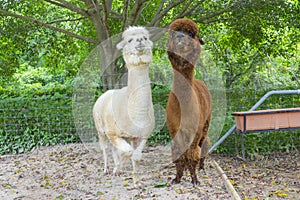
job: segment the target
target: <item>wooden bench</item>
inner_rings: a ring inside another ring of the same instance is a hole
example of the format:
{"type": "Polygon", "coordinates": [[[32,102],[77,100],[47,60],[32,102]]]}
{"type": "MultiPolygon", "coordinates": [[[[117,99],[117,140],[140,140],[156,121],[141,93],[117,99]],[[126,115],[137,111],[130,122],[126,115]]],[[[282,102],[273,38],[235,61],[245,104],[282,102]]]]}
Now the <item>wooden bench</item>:
{"type": "Polygon", "coordinates": [[[248,111],[244,112],[234,112],[232,115],[234,116],[236,124],[236,135],[235,139],[236,143],[236,150],[238,155],[237,134],[240,133],[241,142],[242,154],[243,159],[245,159],[245,153],[243,135],[248,132],[274,131],[278,131],[296,129],[300,129],[300,107],[298,108],[277,109],[269,110],[248,111]]]}

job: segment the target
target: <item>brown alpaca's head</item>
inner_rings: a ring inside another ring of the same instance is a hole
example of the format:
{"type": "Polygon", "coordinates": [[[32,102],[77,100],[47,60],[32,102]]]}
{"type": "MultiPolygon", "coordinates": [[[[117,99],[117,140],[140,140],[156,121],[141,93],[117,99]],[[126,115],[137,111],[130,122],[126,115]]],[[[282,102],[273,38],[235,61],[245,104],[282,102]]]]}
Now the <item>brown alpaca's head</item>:
{"type": "Polygon", "coordinates": [[[196,24],[192,20],[186,19],[178,19],[170,24],[168,33],[170,37],[168,43],[167,50],[169,58],[172,64],[173,68],[178,68],[179,71],[181,68],[192,67],[196,64],[196,62],[200,55],[201,51],[201,47],[204,43],[202,39],[198,37],[198,28],[196,24]]]}

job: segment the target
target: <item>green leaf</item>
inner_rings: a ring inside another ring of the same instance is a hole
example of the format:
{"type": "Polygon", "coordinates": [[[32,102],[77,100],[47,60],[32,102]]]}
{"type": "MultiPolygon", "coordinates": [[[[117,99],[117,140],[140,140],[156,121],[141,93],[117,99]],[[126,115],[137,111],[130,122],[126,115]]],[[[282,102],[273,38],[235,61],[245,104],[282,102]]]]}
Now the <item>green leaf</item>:
{"type": "Polygon", "coordinates": [[[162,182],[160,183],[159,183],[155,185],[154,184],[154,188],[160,188],[168,186],[168,183],[166,182],[162,182]]]}

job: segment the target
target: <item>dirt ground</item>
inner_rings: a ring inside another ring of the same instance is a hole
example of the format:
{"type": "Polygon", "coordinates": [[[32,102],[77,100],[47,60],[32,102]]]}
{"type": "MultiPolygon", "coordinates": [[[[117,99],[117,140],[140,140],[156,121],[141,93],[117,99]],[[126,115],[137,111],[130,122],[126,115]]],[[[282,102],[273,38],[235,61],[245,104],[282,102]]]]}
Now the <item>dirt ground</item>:
{"type": "Polygon", "coordinates": [[[237,192],[242,199],[300,199],[300,157],[298,151],[286,153],[275,153],[271,155],[258,157],[254,160],[245,162],[233,156],[210,155],[206,163],[206,172],[197,173],[201,182],[199,186],[193,186],[190,181],[190,177],[185,174],[180,184],[171,185],[170,181],[175,175],[175,169],[170,159],[170,146],[146,147],[141,164],[141,176],[143,185],[142,189],[135,189],[132,182],[131,165],[126,166],[121,176],[103,175],[103,168],[102,155],[94,144],[87,145],[79,144],[71,144],[63,146],[44,147],[27,154],[0,156],[0,199],[96,199],[100,200],[139,199],[163,200],[168,199],[222,199],[226,200],[232,199],[220,175],[212,165],[214,159],[224,171],[237,192]]]}

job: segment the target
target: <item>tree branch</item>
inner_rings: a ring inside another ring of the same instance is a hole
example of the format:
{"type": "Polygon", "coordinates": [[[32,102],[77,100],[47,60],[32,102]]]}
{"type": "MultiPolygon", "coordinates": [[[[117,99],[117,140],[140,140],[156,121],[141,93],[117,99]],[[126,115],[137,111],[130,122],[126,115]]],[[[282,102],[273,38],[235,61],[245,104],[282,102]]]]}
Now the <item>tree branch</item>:
{"type": "Polygon", "coordinates": [[[201,23],[205,24],[209,24],[214,23],[221,21],[226,21],[230,19],[228,18],[216,18],[218,19],[205,20],[207,21],[201,23]]]}
{"type": "Polygon", "coordinates": [[[102,5],[104,12],[103,18],[103,22],[106,28],[106,31],[109,38],[110,34],[110,30],[107,19],[108,19],[108,14],[109,16],[108,10],[108,6],[106,4],[105,0],[102,0],[102,5]]]}
{"type": "Polygon", "coordinates": [[[206,0],[201,0],[197,2],[197,4],[184,14],[186,15],[184,16],[188,16],[192,15],[192,13],[206,0]]]}
{"type": "Polygon", "coordinates": [[[187,10],[193,1],[194,0],[190,0],[184,7],[180,13],[175,17],[176,19],[181,18],[185,16],[187,10]]]}
{"type": "Polygon", "coordinates": [[[160,23],[163,18],[171,9],[184,2],[186,0],[180,0],[173,2],[169,4],[166,8],[167,9],[161,10],[161,12],[156,15],[149,24],[151,26],[159,26],[160,23]]]}
{"type": "Polygon", "coordinates": [[[227,12],[233,9],[234,9],[244,1],[242,0],[240,1],[239,1],[235,3],[227,8],[224,9],[217,12],[212,13],[197,20],[195,20],[196,22],[205,23],[205,21],[215,17],[218,16],[222,15],[222,14],[227,12]]]}
{"type": "Polygon", "coordinates": [[[0,14],[7,16],[9,16],[25,20],[29,21],[38,25],[39,26],[43,27],[56,31],[61,32],[67,35],[84,41],[95,44],[99,44],[98,43],[96,40],[79,35],[64,29],[56,27],[50,25],[40,21],[31,17],[29,17],[12,13],[7,11],[3,10],[0,9],[0,14]]]}
{"type": "Polygon", "coordinates": [[[76,21],[82,20],[83,19],[87,19],[84,17],[80,17],[82,18],[72,19],[67,19],[55,20],[47,23],[47,24],[51,24],[63,22],[76,21]]]}
{"type": "Polygon", "coordinates": [[[128,15],[129,1],[131,0],[124,0],[124,8],[123,15],[122,30],[121,29],[122,33],[125,29],[127,25],[126,22],[127,24],[128,15]]]}
{"type": "Polygon", "coordinates": [[[155,16],[159,14],[162,10],[163,7],[166,0],[162,0],[158,9],[155,15],[155,16]]]}
{"type": "Polygon", "coordinates": [[[147,0],[137,0],[134,5],[131,11],[130,17],[128,19],[126,24],[129,25],[135,25],[137,23],[138,17],[142,10],[143,6],[143,4],[147,2],[147,0]]]}
{"type": "Polygon", "coordinates": [[[99,42],[101,42],[108,38],[108,33],[105,25],[104,24],[102,19],[100,15],[100,8],[97,0],[84,0],[85,3],[88,10],[89,15],[92,20],[94,27],[96,31],[99,42]]]}
{"type": "Polygon", "coordinates": [[[78,7],[75,5],[64,0],[43,0],[45,1],[52,4],[68,9],[72,11],[85,17],[90,17],[87,12],[83,9],[79,7],[78,7]]]}
{"type": "Polygon", "coordinates": [[[119,13],[115,11],[111,10],[111,14],[112,14],[114,15],[110,15],[109,18],[113,19],[117,19],[122,20],[122,14],[119,13]]]}
{"type": "Polygon", "coordinates": [[[107,8],[108,13],[111,13],[112,9],[111,11],[112,7],[112,1],[114,0],[107,0],[108,2],[107,4],[106,2],[107,8]]]}

